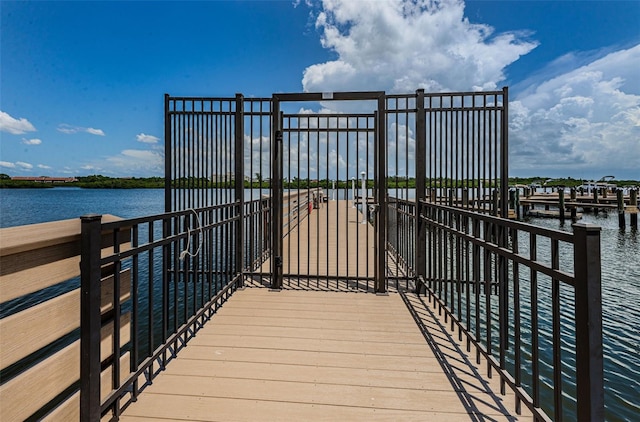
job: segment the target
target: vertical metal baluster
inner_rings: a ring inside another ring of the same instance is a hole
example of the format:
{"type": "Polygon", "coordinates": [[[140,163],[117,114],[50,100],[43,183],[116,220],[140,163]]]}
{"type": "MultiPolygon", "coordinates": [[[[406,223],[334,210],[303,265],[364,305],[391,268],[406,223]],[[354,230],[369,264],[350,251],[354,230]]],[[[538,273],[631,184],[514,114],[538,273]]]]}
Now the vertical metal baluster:
{"type": "MultiPolygon", "coordinates": [[[[540,370],[539,361],[540,357],[539,348],[539,341],[538,306],[538,294],[537,271],[532,268],[530,270],[530,281],[531,285],[530,289],[531,299],[531,337],[532,359],[532,379],[533,393],[532,398],[534,407],[540,407],[540,370]]],[[[536,235],[532,233],[529,240],[530,261],[537,261],[537,239],[536,235]]]]}
{"type": "MultiPolygon", "coordinates": [[[[484,250],[483,256],[484,276],[485,312],[486,332],[487,353],[490,357],[493,353],[492,340],[492,308],[491,304],[492,280],[492,263],[493,255],[488,248],[483,248],[484,250]]],[[[483,233],[485,242],[492,242],[493,224],[486,221],[485,220],[483,233]]],[[[491,377],[491,365],[487,365],[487,374],[490,379],[491,377]]]]}
{"type": "MultiPolygon", "coordinates": [[[[476,341],[480,342],[481,338],[480,331],[481,327],[480,316],[480,301],[481,279],[481,273],[480,262],[481,252],[479,244],[474,243],[473,248],[473,267],[475,286],[475,335],[476,341]]],[[[480,221],[477,217],[472,220],[473,226],[473,236],[476,240],[480,238],[480,221]]],[[[476,363],[480,364],[480,352],[478,348],[476,348],[476,363]]]]}
{"type": "MultiPolygon", "coordinates": [[[[520,293],[520,282],[519,263],[514,260],[513,263],[513,291],[514,313],[513,317],[514,329],[514,366],[515,370],[514,379],[516,388],[520,388],[522,384],[522,375],[521,326],[520,293]]],[[[519,254],[519,247],[518,230],[514,228],[511,231],[511,236],[513,245],[512,250],[514,254],[519,254]]],[[[516,395],[515,402],[516,414],[521,415],[521,400],[519,395],[516,395]]]]}
{"type": "MultiPolygon", "coordinates": [[[[306,130],[305,136],[307,147],[307,156],[306,160],[307,166],[307,194],[310,195],[312,191],[311,184],[311,175],[310,171],[311,165],[311,133],[310,118],[306,117],[306,130]]],[[[307,249],[307,258],[306,281],[306,287],[309,288],[311,270],[310,266],[311,256],[311,245],[308,240],[307,249]]],[[[311,227],[311,215],[310,213],[307,228],[307,239],[310,239],[311,227]]],[[[312,213],[317,220],[318,217],[319,207],[317,210],[313,210],[312,213]]],[[[314,190],[315,194],[313,195],[317,195],[317,190],[314,190]]],[[[316,169],[316,177],[317,173],[318,169],[316,169]]],[[[312,207],[316,206],[312,203],[312,207]]]]}
{"type": "MultiPolygon", "coordinates": [[[[138,334],[139,326],[138,322],[139,314],[138,308],[139,302],[139,254],[134,254],[132,257],[131,280],[131,312],[132,316],[131,320],[131,336],[130,372],[134,372],[138,369],[139,355],[139,338],[138,334]]],[[[138,223],[131,227],[132,233],[131,243],[134,250],[139,246],[139,234],[138,223]]],[[[138,377],[133,381],[132,390],[132,401],[137,401],[137,397],[139,393],[138,377]]],[[[167,263],[169,258],[167,256],[167,263]]]]}
{"type": "MultiPolygon", "coordinates": [[[[562,388],[562,361],[561,338],[560,303],[560,280],[552,278],[552,310],[553,350],[553,380],[554,402],[554,420],[560,422],[563,420],[562,388]]],[[[554,270],[559,270],[559,240],[551,238],[551,265],[554,270]]]]}

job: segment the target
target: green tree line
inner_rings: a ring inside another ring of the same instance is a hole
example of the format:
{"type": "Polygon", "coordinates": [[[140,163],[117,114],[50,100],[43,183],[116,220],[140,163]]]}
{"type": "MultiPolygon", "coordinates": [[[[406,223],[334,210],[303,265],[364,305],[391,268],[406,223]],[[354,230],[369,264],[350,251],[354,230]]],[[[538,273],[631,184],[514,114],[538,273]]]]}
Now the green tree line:
{"type": "MultiPolygon", "coordinates": [[[[164,177],[132,178],[116,178],[100,175],[81,176],[77,178],[78,182],[56,183],[46,183],[17,180],[12,180],[8,174],[0,174],[0,188],[49,188],[63,186],[68,187],[114,189],[138,189],[142,188],[157,189],[164,188],[165,184],[164,177]]],[[[317,188],[330,189],[334,186],[338,189],[352,189],[352,180],[340,180],[334,181],[329,179],[311,180],[294,177],[289,180],[283,180],[283,189],[298,189],[317,188]]],[[[568,177],[552,179],[544,177],[509,177],[509,186],[536,184],[549,187],[576,187],[582,185],[585,180],[568,177]]],[[[214,181],[206,178],[189,177],[172,180],[172,187],[180,189],[235,188],[235,180],[214,181]]],[[[459,180],[448,178],[425,179],[425,187],[430,188],[477,188],[479,183],[477,180],[459,180]]],[[[387,188],[393,189],[416,188],[416,178],[393,176],[387,178],[387,188]]],[[[271,186],[270,180],[257,177],[251,181],[245,180],[243,184],[244,188],[267,189],[271,186]]],[[[640,181],[630,180],[612,180],[609,182],[621,186],[639,185],[640,181]]],[[[484,188],[499,187],[499,180],[483,181],[484,188]]],[[[366,183],[368,189],[374,188],[374,180],[368,179],[366,183]]],[[[361,188],[361,179],[355,179],[356,188],[361,188]]]]}

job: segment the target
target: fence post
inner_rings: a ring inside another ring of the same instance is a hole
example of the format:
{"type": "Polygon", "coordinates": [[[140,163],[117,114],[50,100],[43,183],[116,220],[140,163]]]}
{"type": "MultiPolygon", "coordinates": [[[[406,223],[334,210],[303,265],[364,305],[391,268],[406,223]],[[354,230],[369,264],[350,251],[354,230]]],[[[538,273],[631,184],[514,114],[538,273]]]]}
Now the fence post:
{"type": "Polygon", "coordinates": [[[377,142],[375,155],[374,178],[375,179],[374,194],[377,204],[377,209],[374,217],[376,225],[376,233],[375,235],[377,247],[376,254],[374,259],[375,271],[375,293],[386,293],[386,256],[387,240],[386,231],[388,206],[387,189],[387,168],[386,163],[387,159],[386,114],[386,94],[382,93],[378,98],[377,112],[375,113],[376,123],[376,132],[377,142]]]}
{"type": "Polygon", "coordinates": [[[424,89],[419,89],[416,93],[416,144],[415,149],[416,153],[415,160],[416,182],[415,215],[415,222],[416,226],[415,235],[415,264],[416,286],[416,293],[419,293],[421,289],[420,282],[420,277],[425,278],[426,260],[425,261],[426,243],[426,226],[421,218],[422,212],[422,202],[426,197],[425,185],[426,173],[426,119],[424,103],[424,89]]]}
{"type": "Polygon", "coordinates": [[[170,111],[171,100],[169,94],[165,94],[164,99],[164,133],[165,163],[164,200],[164,206],[165,212],[169,212],[173,210],[172,195],[172,178],[174,175],[172,171],[172,167],[174,151],[172,148],[172,130],[171,132],[172,123],[170,111]]]}
{"type": "Polygon", "coordinates": [[[80,368],[80,421],[99,421],[101,417],[100,383],[101,367],[100,345],[101,337],[101,315],[100,311],[101,289],[100,285],[101,273],[101,215],[90,214],[81,217],[81,259],[80,263],[81,277],[80,332],[80,355],[81,359],[80,368]]]}
{"type": "Polygon", "coordinates": [[[500,216],[503,218],[508,218],[508,201],[509,179],[508,163],[509,159],[508,146],[508,130],[509,126],[508,111],[508,106],[509,102],[508,95],[508,87],[503,87],[502,92],[503,114],[501,120],[501,126],[500,130],[501,134],[500,151],[500,196],[500,216]]]}
{"type": "Polygon", "coordinates": [[[574,255],[575,289],[576,358],[577,410],[577,420],[583,421],[604,421],[604,392],[603,369],[601,272],[600,227],[592,224],[576,223],[573,227],[575,236],[574,255]]]}
{"type": "Polygon", "coordinates": [[[244,98],[242,94],[236,93],[235,121],[235,153],[234,157],[235,175],[235,188],[236,216],[239,218],[236,220],[235,241],[236,250],[235,255],[236,264],[235,273],[241,275],[240,280],[240,285],[244,286],[244,278],[242,275],[245,267],[244,258],[244,248],[245,244],[244,233],[244,226],[245,222],[244,217],[244,98]]]}
{"type": "Polygon", "coordinates": [[[282,155],[283,151],[283,139],[282,124],[280,108],[280,98],[273,93],[271,107],[272,130],[271,141],[271,179],[270,183],[271,199],[271,274],[271,289],[282,289],[283,275],[283,243],[282,239],[283,213],[283,194],[282,173],[283,159],[282,155]]]}

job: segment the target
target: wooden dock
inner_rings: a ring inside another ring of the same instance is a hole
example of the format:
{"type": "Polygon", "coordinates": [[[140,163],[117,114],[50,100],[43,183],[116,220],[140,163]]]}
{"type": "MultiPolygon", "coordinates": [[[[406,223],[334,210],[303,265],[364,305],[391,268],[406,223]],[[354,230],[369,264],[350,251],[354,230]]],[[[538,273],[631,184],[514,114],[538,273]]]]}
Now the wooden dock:
{"type": "MultiPolygon", "coordinates": [[[[499,380],[486,378],[487,368],[475,362],[475,350],[465,353],[466,347],[421,297],[393,290],[387,295],[367,294],[361,290],[344,292],[336,282],[333,289],[320,289],[308,279],[332,276],[347,277],[373,273],[373,235],[371,225],[361,223],[361,215],[345,201],[330,201],[301,220],[285,241],[285,272],[301,271],[301,277],[287,277],[283,290],[274,291],[255,281],[236,293],[198,333],[167,367],[124,412],[121,421],[164,420],[233,421],[389,420],[420,421],[516,420],[514,395],[499,396],[499,380]],[[359,237],[363,247],[355,247],[359,237]]],[[[525,407],[524,418],[532,418],[525,407]]]]}
{"type": "Polygon", "coordinates": [[[396,293],[385,296],[357,293],[290,290],[275,291],[254,287],[238,291],[189,343],[156,379],[123,414],[122,421],[163,420],[233,421],[320,420],[380,420],[425,421],[514,420],[514,396],[499,396],[498,380],[485,378],[486,369],[463,352],[464,348],[422,298],[396,293]]]}

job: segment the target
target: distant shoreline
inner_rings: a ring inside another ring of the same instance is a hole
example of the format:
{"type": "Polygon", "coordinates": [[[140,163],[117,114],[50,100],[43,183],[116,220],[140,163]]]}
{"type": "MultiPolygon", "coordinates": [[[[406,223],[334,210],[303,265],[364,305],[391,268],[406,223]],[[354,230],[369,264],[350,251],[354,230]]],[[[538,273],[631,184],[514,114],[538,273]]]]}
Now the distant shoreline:
{"type": "MultiPolygon", "coordinates": [[[[98,175],[82,177],[78,177],[77,181],[45,183],[36,181],[12,180],[10,176],[4,174],[0,176],[0,189],[45,189],[58,187],[92,189],[164,189],[165,185],[164,177],[136,178],[114,178],[98,175]]],[[[533,177],[526,178],[520,177],[509,177],[509,186],[524,185],[536,185],[543,188],[564,187],[568,188],[582,186],[586,179],[533,177]]],[[[352,183],[348,181],[337,181],[334,186],[330,180],[312,180],[300,179],[282,183],[286,189],[333,188],[341,189],[350,188],[352,183]]],[[[213,182],[209,180],[195,179],[178,180],[177,184],[185,188],[234,188],[234,181],[213,182]]],[[[387,187],[391,189],[398,188],[415,189],[415,178],[410,178],[391,176],[387,178],[387,187]]],[[[436,179],[429,185],[442,188],[464,187],[464,181],[444,180],[436,179]]],[[[244,180],[244,188],[256,188],[269,189],[269,181],[244,180]]],[[[640,180],[614,180],[607,181],[619,187],[640,186],[640,180]]],[[[368,180],[367,184],[372,188],[373,180],[368,180]]]]}

